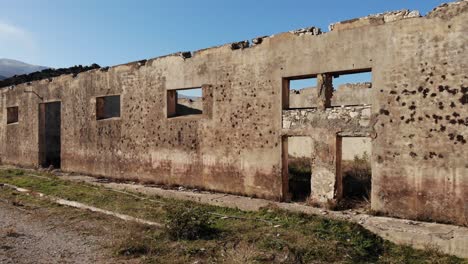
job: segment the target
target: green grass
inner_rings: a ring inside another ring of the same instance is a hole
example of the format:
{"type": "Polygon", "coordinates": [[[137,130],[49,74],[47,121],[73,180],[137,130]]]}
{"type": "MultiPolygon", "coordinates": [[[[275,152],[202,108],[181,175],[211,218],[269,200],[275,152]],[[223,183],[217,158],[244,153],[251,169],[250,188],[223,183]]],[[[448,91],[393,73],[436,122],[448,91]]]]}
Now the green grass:
{"type": "MultiPolygon", "coordinates": [[[[194,203],[146,196],[138,194],[141,198],[82,183],[65,181],[53,175],[43,174],[47,179],[34,177],[20,170],[0,170],[0,183],[7,183],[62,198],[73,200],[106,209],[162,223],[167,221],[167,208],[173,207],[196,208],[209,213],[209,219],[212,235],[190,240],[176,239],[168,234],[167,230],[127,223],[113,231],[115,237],[110,248],[120,258],[138,258],[146,263],[192,263],[196,261],[203,263],[416,263],[468,263],[456,257],[444,255],[434,250],[417,250],[385,241],[356,224],[342,221],[331,220],[320,217],[288,212],[270,208],[266,208],[258,212],[247,212],[221,207],[210,206],[194,203]],[[244,219],[220,217],[214,214],[239,217],[244,219]],[[153,202],[143,198],[151,198],[153,202]]],[[[34,202],[34,197],[16,193],[15,198],[26,204],[34,202]]],[[[6,188],[0,188],[0,195],[6,199],[13,199],[10,195],[12,191],[6,188]]],[[[43,202],[39,206],[54,206],[43,202]]],[[[105,225],[107,220],[102,220],[105,225]]]]}

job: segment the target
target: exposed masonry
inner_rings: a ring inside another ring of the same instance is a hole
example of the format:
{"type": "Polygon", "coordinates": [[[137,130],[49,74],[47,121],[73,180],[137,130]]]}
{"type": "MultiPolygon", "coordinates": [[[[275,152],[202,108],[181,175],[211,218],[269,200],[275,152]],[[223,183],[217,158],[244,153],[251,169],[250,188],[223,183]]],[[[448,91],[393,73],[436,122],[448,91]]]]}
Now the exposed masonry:
{"type": "Polygon", "coordinates": [[[402,11],[397,11],[377,14],[355,19],[345,21],[332,24],[329,26],[329,30],[332,31],[342,30],[369,25],[379,25],[404,19],[411,18],[420,17],[419,11],[400,10],[402,11]]]}
{"type": "Polygon", "coordinates": [[[337,152],[338,146],[336,137],[345,136],[359,136],[370,137],[372,133],[371,124],[371,106],[352,106],[348,107],[328,108],[323,111],[317,109],[283,110],[283,135],[294,135],[309,136],[313,139],[312,164],[311,198],[316,201],[323,202],[331,201],[341,198],[343,188],[339,171],[341,157],[338,157],[337,152]],[[331,138],[322,137],[320,133],[316,133],[321,130],[335,136],[331,138]]]}
{"type": "Polygon", "coordinates": [[[47,79],[47,80],[52,81],[52,78],[57,77],[62,75],[66,75],[71,74],[74,78],[80,73],[95,69],[99,69],[100,66],[96,64],[91,64],[93,65],[83,67],[82,65],[74,66],[69,68],[51,69],[45,69],[41,71],[28,74],[10,77],[0,81],[0,88],[11,86],[12,87],[19,84],[26,83],[32,84],[29,82],[35,81],[47,79]]]}
{"type": "Polygon", "coordinates": [[[440,6],[423,18],[417,12],[403,11],[386,13],[334,24],[330,32],[324,33],[313,27],[191,52],[181,52],[156,58],[20,84],[0,90],[0,163],[33,167],[59,164],[62,170],[171,185],[178,185],[277,200],[289,200],[284,139],[290,136],[305,136],[311,139],[312,158],[311,197],[319,205],[341,200],[342,185],[339,167],[340,139],[346,136],[363,136],[372,138],[372,182],[371,205],[376,212],[404,218],[439,221],[467,225],[468,213],[468,170],[466,141],[468,137],[468,91],[467,60],[468,4],[466,0],[440,6]],[[167,98],[174,90],[202,87],[202,100],[182,99],[176,103],[202,114],[170,117],[171,108],[167,98]],[[294,94],[290,89],[288,81],[305,77],[317,77],[317,86],[306,100],[307,109],[294,109],[294,94]],[[372,84],[346,85],[335,90],[332,84],[337,75],[372,71],[372,84]],[[99,99],[106,96],[120,96],[120,114],[104,119],[97,118],[99,99]],[[7,123],[7,108],[18,107],[17,122],[7,123]],[[51,150],[46,143],[54,141],[61,146],[51,150]],[[51,123],[56,125],[53,136],[49,132],[51,123]]]}
{"type": "Polygon", "coordinates": [[[333,130],[338,130],[340,134],[345,134],[358,136],[363,135],[370,135],[371,106],[346,106],[341,107],[329,108],[324,111],[320,111],[317,109],[283,110],[283,129],[306,129],[312,127],[317,127],[326,128],[328,127],[333,130]]]}

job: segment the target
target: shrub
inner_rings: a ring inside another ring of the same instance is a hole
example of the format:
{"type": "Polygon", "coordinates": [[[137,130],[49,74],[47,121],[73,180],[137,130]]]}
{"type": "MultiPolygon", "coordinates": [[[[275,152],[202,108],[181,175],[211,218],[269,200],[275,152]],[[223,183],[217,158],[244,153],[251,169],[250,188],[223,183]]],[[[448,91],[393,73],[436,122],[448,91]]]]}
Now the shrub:
{"type": "Polygon", "coordinates": [[[370,197],[371,181],[371,168],[370,159],[367,153],[365,152],[361,157],[355,156],[353,161],[349,162],[344,162],[342,167],[343,173],[344,197],[363,198],[367,199],[370,197]]]}
{"type": "Polygon", "coordinates": [[[161,230],[154,229],[151,227],[135,223],[126,223],[125,230],[122,230],[119,235],[115,234],[115,239],[112,240],[114,244],[115,253],[120,256],[131,257],[150,256],[154,256],[165,252],[166,248],[163,246],[165,236],[161,230]]]}
{"type": "Polygon", "coordinates": [[[290,176],[290,178],[295,178],[299,180],[309,180],[311,176],[311,159],[306,157],[295,157],[289,156],[288,159],[288,169],[290,176]]]}
{"type": "Polygon", "coordinates": [[[17,169],[8,169],[7,172],[8,174],[16,176],[20,176],[24,175],[24,171],[17,169]]]}
{"type": "Polygon", "coordinates": [[[166,213],[166,230],[171,239],[177,240],[182,239],[193,240],[209,236],[214,230],[211,226],[210,218],[208,212],[204,209],[200,207],[194,207],[184,204],[173,203],[165,206],[166,213]]]}
{"type": "Polygon", "coordinates": [[[378,258],[382,253],[384,249],[383,244],[384,243],[383,239],[360,226],[356,224],[353,224],[342,221],[335,221],[327,219],[322,219],[318,224],[314,230],[319,237],[325,240],[336,240],[340,242],[338,245],[346,256],[350,259],[352,263],[359,263],[366,262],[375,263],[378,258]]]}
{"type": "Polygon", "coordinates": [[[306,157],[295,157],[289,156],[288,160],[289,182],[289,187],[291,191],[292,200],[297,201],[305,201],[310,194],[311,168],[311,159],[306,157]]]}

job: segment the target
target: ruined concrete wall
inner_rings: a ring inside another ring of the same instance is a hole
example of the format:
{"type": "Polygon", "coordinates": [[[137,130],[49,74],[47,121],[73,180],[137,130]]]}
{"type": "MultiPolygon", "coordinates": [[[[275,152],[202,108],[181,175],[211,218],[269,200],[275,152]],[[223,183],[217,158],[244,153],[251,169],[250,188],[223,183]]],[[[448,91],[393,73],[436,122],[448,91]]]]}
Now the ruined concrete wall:
{"type": "MultiPolygon", "coordinates": [[[[62,100],[62,170],[73,171],[119,178],[135,179],[159,183],[182,185],[276,199],[281,196],[280,173],[280,155],[275,155],[274,148],[279,153],[279,139],[276,127],[280,127],[280,120],[275,121],[272,101],[277,95],[272,86],[273,80],[260,79],[256,76],[264,70],[248,71],[218,67],[218,62],[206,57],[219,57],[221,61],[230,61],[238,67],[244,67],[243,57],[247,57],[242,50],[234,51],[228,46],[199,52],[192,59],[185,59],[179,56],[169,56],[149,61],[145,65],[133,64],[117,66],[105,71],[97,70],[81,74],[76,77],[64,76],[48,81],[35,82],[31,85],[19,85],[11,91],[5,90],[0,91],[11,105],[18,101],[21,111],[28,112],[28,116],[21,115],[17,131],[6,131],[2,136],[14,138],[14,142],[6,140],[1,143],[6,148],[0,153],[4,162],[30,166],[38,165],[37,144],[37,109],[40,102],[62,100]],[[203,86],[203,116],[166,118],[166,90],[203,86]],[[96,96],[121,94],[121,117],[101,120],[96,120],[96,96]],[[14,154],[16,148],[30,148],[22,153],[14,154]],[[33,90],[41,97],[31,94],[25,94],[23,90],[33,90]],[[264,91],[255,87],[263,87],[264,91]]],[[[252,59],[250,68],[256,68],[255,63],[252,59]]]]}
{"type": "MultiPolygon", "coordinates": [[[[371,127],[373,172],[372,209],[401,217],[467,224],[467,208],[468,194],[467,190],[468,176],[466,159],[467,117],[466,98],[467,88],[466,63],[468,59],[466,49],[468,27],[467,22],[468,1],[464,1],[439,8],[424,18],[405,19],[404,23],[379,23],[382,27],[373,27],[361,21],[347,28],[334,28],[334,32],[380,36],[374,34],[373,28],[392,28],[386,33],[392,36],[391,41],[382,39],[378,46],[386,52],[376,52],[371,55],[373,78],[373,91],[371,127]]],[[[333,174],[333,164],[326,164],[319,168],[319,180],[314,183],[320,186],[316,199],[328,200],[339,196],[339,177],[333,174]],[[329,188],[335,183],[335,189],[329,188]]],[[[288,129],[306,125],[302,130],[313,131],[325,125],[324,118],[319,118],[317,122],[308,122],[318,117],[310,112],[295,122],[283,116],[283,134],[291,133],[288,129]]],[[[333,142],[317,153],[329,153],[333,142]]],[[[329,127],[336,128],[343,127],[347,122],[340,122],[329,127]]],[[[364,56],[368,50],[362,49],[364,56]]],[[[338,135],[340,132],[329,131],[338,135]]],[[[324,160],[332,160],[325,156],[324,160]]]]}
{"type": "Polygon", "coordinates": [[[288,138],[288,155],[291,157],[301,158],[302,157],[310,157],[312,152],[312,144],[309,137],[292,137],[288,138]]]}
{"type": "MultiPolygon", "coordinates": [[[[324,127],[329,129],[334,134],[338,134],[345,137],[343,140],[342,154],[343,160],[353,160],[356,155],[360,157],[366,152],[369,156],[372,153],[371,148],[371,128],[369,127],[371,119],[371,106],[349,106],[347,107],[337,107],[326,109],[324,113],[316,109],[289,110],[283,111],[283,129],[306,130],[315,127],[324,127]]],[[[304,144],[303,140],[294,137],[289,139],[288,144],[288,150],[291,155],[295,157],[308,156],[312,153],[312,144],[304,144]]]]}
{"type": "MultiPolygon", "coordinates": [[[[37,166],[39,157],[38,140],[38,124],[39,98],[33,93],[29,93],[32,89],[31,86],[24,85],[13,89],[1,89],[0,96],[2,103],[2,116],[0,132],[0,138],[2,141],[0,145],[0,159],[3,163],[14,164],[24,166],[37,166]],[[7,115],[6,107],[18,106],[18,123],[8,124],[6,121],[7,115]]],[[[52,87],[49,92],[54,92],[52,87]]],[[[46,92],[49,93],[48,88],[46,92]]]]}
{"type": "Polygon", "coordinates": [[[369,136],[372,134],[371,119],[371,106],[350,106],[346,107],[335,107],[322,110],[317,109],[283,110],[283,135],[297,135],[308,136],[312,138],[312,167],[311,198],[316,202],[321,203],[325,203],[339,199],[341,195],[341,181],[339,172],[341,156],[341,136],[369,136]]]}
{"type": "Polygon", "coordinates": [[[1,90],[0,155],[2,162],[31,166],[38,166],[38,103],[58,100],[62,102],[62,170],[121,178],[190,186],[226,192],[277,199],[284,197],[284,184],[282,172],[282,138],[288,135],[310,136],[313,140],[314,161],[312,190],[321,200],[334,199],[339,193],[339,180],[336,169],[337,142],[340,136],[370,136],[372,140],[373,183],[372,190],[372,209],[393,215],[412,218],[425,218],[464,224],[467,218],[468,182],[466,139],[467,48],[468,1],[441,7],[426,17],[395,16],[399,19],[384,19],[375,24],[368,21],[348,22],[346,27],[334,27],[331,32],[319,35],[317,30],[303,30],[257,39],[250,48],[245,41],[195,52],[192,57],[179,54],[152,59],[144,63],[135,63],[82,73],[75,77],[68,75],[1,90]],[[346,108],[310,109],[300,114],[299,123],[291,119],[292,113],[282,111],[284,78],[372,68],[373,79],[371,108],[367,106],[346,108]],[[167,90],[196,87],[203,86],[203,116],[166,118],[167,90]],[[121,95],[121,117],[96,121],[95,97],[115,94],[121,95]],[[19,105],[19,124],[5,125],[5,107],[19,105]]]}
{"type": "Polygon", "coordinates": [[[332,24],[329,27],[330,31],[334,31],[345,30],[362,27],[369,26],[376,26],[400,20],[411,18],[420,17],[419,11],[400,10],[402,11],[397,11],[377,14],[364,17],[360,18],[353,19],[332,24]]]}
{"type": "Polygon", "coordinates": [[[386,52],[382,54],[382,61],[375,86],[380,88],[376,94],[374,106],[380,115],[374,127],[377,136],[374,141],[373,154],[374,161],[373,174],[377,176],[373,178],[372,208],[395,215],[427,220],[445,221],[449,220],[468,225],[468,165],[467,161],[468,151],[466,143],[468,136],[468,110],[467,106],[468,80],[467,72],[468,52],[468,1],[463,1],[440,8],[429,14],[427,18],[407,20],[405,26],[396,32],[397,36],[386,47],[386,52]]]}
{"type": "MultiPolygon", "coordinates": [[[[370,156],[372,152],[372,145],[370,137],[343,137],[342,142],[342,160],[347,161],[352,161],[356,157],[362,157],[365,153],[370,156]]],[[[310,157],[313,152],[312,149],[313,144],[306,141],[308,140],[304,140],[304,137],[290,137],[288,140],[288,152],[290,156],[299,158],[300,157],[310,157]]]]}
{"type": "Polygon", "coordinates": [[[317,99],[316,92],[317,88],[315,87],[309,87],[304,89],[296,90],[290,90],[289,99],[289,107],[292,108],[306,108],[317,107],[316,102],[316,97],[317,99]]]}
{"type": "Polygon", "coordinates": [[[330,134],[351,135],[367,135],[371,133],[370,123],[371,115],[371,106],[348,106],[346,107],[338,107],[328,108],[323,111],[316,109],[284,110],[283,113],[283,128],[290,130],[303,130],[315,128],[323,128],[330,129],[330,134]]]}
{"type": "MultiPolygon", "coordinates": [[[[359,83],[355,84],[345,84],[341,85],[333,92],[333,96],[331,99],[331,106],[340,106],[367,105],[371,104],[372,100],[372,96],[371,83],[359,83]]],[[[290,108],[306,108],[317,107],[317,87],[311,87],[298,90],[290,90],[290,108]]]]}
{"type": "Polygon", "coordinates": [[[358,83],[354,84],[348,84],[340,85],[336,91],[334,91],[333,96],[331,100],[331,105],[334,106],[362,105],[368,105],[372,103],[372,87],[371,83],[358,83]]]}
{"type": "Polygon", "coordinates": [[[6,130],[5,132],[7,120],[6,116],[7,112],[6,105],[5,106],[6,101],[5,94],[1,92],[0,93],[0,144],[0,163],[2,163],[5,158],[6,152],[5,147],[6,149],[6,130]]]}
{"type": "Polygon", "coordinates": [[[342,160],[345,161],[351,161],[355,159],[355,157],[357,157],[362,158],[364,154],[366,154],[370,157],[372,153],[372,145],[371,138],[369,137],[343,137],[342,140],[342,160]]]}
{"type": "Polygon", "coordinates": [[[195,109],[199,110],[203,110],[202,101],[202,99],[200,98],[186,99],[188,98],[178,98],[178,99],[177,103],[184,106],[195,109]]]}

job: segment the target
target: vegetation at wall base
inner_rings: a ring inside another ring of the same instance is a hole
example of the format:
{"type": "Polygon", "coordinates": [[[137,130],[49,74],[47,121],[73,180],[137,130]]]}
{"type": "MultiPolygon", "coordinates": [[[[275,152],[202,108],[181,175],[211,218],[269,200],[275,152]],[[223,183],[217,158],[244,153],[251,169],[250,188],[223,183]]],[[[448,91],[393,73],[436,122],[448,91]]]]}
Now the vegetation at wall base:
{"type": "Polygon", "coordinates": [[[359,225],[343,221],[330,220],[322,217],[288,212],[272,208],[265,208],[257,212],[244,212],[239,210],[144,195],[137,193],[128,194],[83,183],[67,181],[52,174],[0,169],[0,183],[6,183],[56,197],[76,201],[108,210],[166,224],[166,228],[156,228],[93,213],[56,205],[38,197],[17,192],[5,187],[0,187],[0,198],[22,204],[23,208],[48,208],[55,217],[72,217],[81,221],[98,221],[99,226],[112,226],[110,233],[98,228],[99,235],[108,237],[106,248],[113,251],[116,258],[131,259],[138,259],[145,263],[379,263],[468,263],[458,258],[442,254],[435,249],[416,250],[406,246],[400,246],[384,240],[368,231],[359,225]]]}

